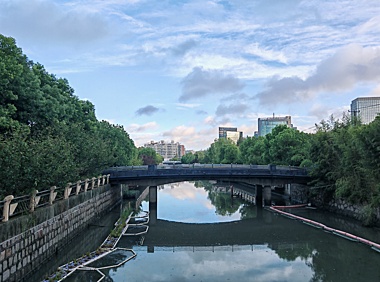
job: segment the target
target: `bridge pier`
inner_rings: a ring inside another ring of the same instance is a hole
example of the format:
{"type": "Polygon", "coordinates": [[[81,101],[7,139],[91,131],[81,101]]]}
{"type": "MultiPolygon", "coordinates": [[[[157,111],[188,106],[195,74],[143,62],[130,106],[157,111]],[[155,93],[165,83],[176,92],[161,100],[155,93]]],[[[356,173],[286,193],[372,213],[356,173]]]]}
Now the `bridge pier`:
{"type": "Polygon", "coordinates": [[[271,204],[271,186],[267,185],[262,188],[263,200],[262,202],[263,206],[270,206],[271,204]]]}
{"type": "Polygon", "coordinates": [[[157,221],[157,186],[149,186],[149,219],[150,225],[155,225],[157,221]]]}

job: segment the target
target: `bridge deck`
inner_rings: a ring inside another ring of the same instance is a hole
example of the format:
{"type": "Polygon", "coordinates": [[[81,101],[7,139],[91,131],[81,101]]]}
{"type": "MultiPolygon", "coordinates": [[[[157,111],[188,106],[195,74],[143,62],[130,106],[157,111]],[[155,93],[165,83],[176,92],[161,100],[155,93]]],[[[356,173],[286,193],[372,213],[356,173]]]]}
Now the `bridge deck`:
{"type": "Polygon", "coordinates": [[[234,179],[251,178],[291,180],[294,180],[299,183],[307,183],[310,179],[306,169],[288,166],[264,165],[241,165],[231,164],[227,165],[219,164],[193,165],[189,165],[179,164],[181,165],[137,166],[114,167],[103,172],[106,174],[110,174],[110,182],[121,182],[135,180],[144,180],[153,179],[157,180],[168,179],[194,180],[201,179],[234,179]]]}

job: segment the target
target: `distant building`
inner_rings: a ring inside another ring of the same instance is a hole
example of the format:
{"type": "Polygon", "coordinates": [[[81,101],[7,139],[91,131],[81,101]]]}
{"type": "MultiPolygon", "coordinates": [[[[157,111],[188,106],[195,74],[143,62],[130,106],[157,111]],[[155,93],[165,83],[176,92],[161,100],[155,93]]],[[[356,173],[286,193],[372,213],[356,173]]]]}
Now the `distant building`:
{"type": "Polygon", "coordinates": [[[272,132],[272,129],[279,125],[286,125],[291,128],[294,126],[291,123],[291,116],[280,117],[276,117],[274,116],[272,117],[262,118],[258,118],[258,132],[257,136],[264,136],[267,134],[272,132]]]}
{"type": "Polygon", "coordinates": [[[227,132],[226,138],[232,140],[236,145],[237,143],[242,137],[242,132],[236,131],[238,132],[227,131],[226,134],[227,132]]]}
{"type": "Polygon", "coordinates": [[[373,121],[375,118],[380,112],[380,97],[360,97],[362,98],[357,98],[352,101],[351,104],[351,110],[350,110],[352,118],[357,117],[361,118],[360,119],[363,124],[367,124],[373,121]]]}
{"type": "Polygon", "coordinates": [[[239,131],[238,132],[236,127],[219,127],[219,139],[230,139],[236,144],[240,138],[241,139],[243,136],[243,132],[239,131]]]}
{"type": "Polygon", "coordinates": [[[227,131],[232,132],[237,132],[237,128],[235,127],[219,127],[219,139],[222,138],[227,138],[227,131]]]}
{"type": "Polygon", "coordinates": [[[158,142],[151,141],[150,143],[144,144],[144,147],[150,148],[154,149],[156,153],[162,156],[165,160],[170,159],[177,157],[179,160],[185,153],[185,147],[179,143],[177,142],[175,143],[174,141],[168,142],[162,140],[158,142]]]}
{"type": "Polygon", "coordinates": [[[179,159],[183,156],[184,156],[186,151],[184,145],[179,145],[179,153],[178,157],[179,159]]]}

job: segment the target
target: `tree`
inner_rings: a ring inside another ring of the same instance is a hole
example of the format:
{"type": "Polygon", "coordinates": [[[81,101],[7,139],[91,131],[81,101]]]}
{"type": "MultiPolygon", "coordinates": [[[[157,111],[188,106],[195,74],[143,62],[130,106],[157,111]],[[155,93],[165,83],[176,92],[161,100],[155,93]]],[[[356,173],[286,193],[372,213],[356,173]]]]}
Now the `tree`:
{"type": "Polygon", "coordinates": [[[14,39],[0,35],[0,166],[7,169],[0,170],[0,197],[8,194],[21,195],[28,193],[33,189],[44,190],[53,185],[64,185],[68,182],[93,176],[98,175],[107,167],[129,165],[137,162],[137,149],[127,133],[121,125],[113,125],[105,121],[96,120],[94,105],[90,102],[81,100],[74,95],[74,90],[65,78],[57,78],[46,71],[42,65],[33,63],[23,54],[21,49],[17,47],[14,39]]]}
{"type": "Polygon", "coordinates": [[[142,147],[138,149],[138,157],[141,161],[143,165],[147,165],[158,164],[162,162],[163,161],[163,157],[160,155],[156,153],[154,149],[145,147],[142,147]]]}
{"type": "Polygon", "coordinates": [[[248,138],[244,138],[239,147],[239,156],[240,162],[244,163],[245,164],[265,164],[263,157],[265,153],[266,148],[264,142],[265,138],[263,137],[246,137],[248,138]]]}
{"type": "Polygon", "coordinates": [[[234,144],[232,140],[221,138],[214,142],[207,150],[205,154],[205,158],[204,159],[212,163],[235,163],[239,161],[238,155],[239,157],[237,145],[234,144]]]}
{"type": "Polygon", "coordinates": [[[272,138],[269,142],[269,154],[271,163],[284,165],[299,166],[303,160],[307,159],[309,150],[309,140],[308,135],[295,129],[286,127],[272,136],[272,138]]]}
{"type": "Polygon", "coordinates": [[[182,155],[181,161],[182,163],[187,164],[191,164],[197,162],[195,161],[196,157],[193,153],[189,152],[191,153],[188,153],[183,156],[182,155]]]}

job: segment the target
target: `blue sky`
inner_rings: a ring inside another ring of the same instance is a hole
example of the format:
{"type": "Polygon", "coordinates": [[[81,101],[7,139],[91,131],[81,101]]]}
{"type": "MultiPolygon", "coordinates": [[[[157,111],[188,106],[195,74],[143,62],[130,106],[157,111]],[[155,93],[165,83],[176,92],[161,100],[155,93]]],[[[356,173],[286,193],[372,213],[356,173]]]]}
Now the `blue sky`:
{"type": "Polygon", "coordinates": [[[252,136],[257,127],[257,117],[291,115],[293,124],[301,130],[313,132],[313,125],[333,114],[338,117],[348,110],[351,100],[364,96],[380,96],[380,0],[306,0],[198,0],[191,1],[111,0],[0,0],[0,33],[15,38],[18,45],[29,58],[44,65],[48,72],[68,79],[78,98],[90,100],[95,106],[98,119],[123,125],[138,147],[151,140],[172,140],[184,144],[187,149],[206,149],[218,135],[218,126],[233,126],[244,132],[244,136],[252,136]]]}

